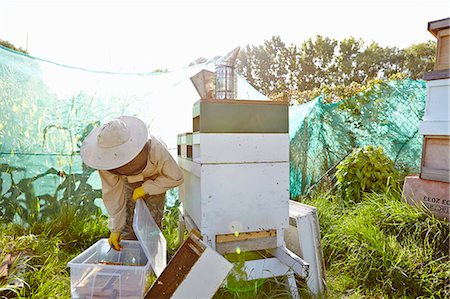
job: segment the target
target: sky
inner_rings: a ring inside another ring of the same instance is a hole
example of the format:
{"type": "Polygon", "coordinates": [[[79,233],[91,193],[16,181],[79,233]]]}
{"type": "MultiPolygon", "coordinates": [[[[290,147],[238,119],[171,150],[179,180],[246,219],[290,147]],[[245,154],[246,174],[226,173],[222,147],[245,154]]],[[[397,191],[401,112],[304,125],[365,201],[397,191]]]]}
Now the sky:
{"type": "Polygon", "coordinates": [[[427,30],[427,22],[450,17],[450,0],[442,1],[427,0],[418,1],[396,0],[311,1],[303,0],[292,1],[220,0],[196,1],[62,1],[0,1],[0,38],[26,49],[33,56],[67,65],[91,69],[118,72],[147,72],[157,69],[177,70],[184,67],[199,57],[212,58],[218,55],[224,55],[237,46],[259,45],[277,34],[287,44],[299,44],[303,41],[318,34],[340,40],[352,36],[368,42],[374,41],[383,46],[406,47],[414,43],[424,42],[434,38],[427,30]]]}

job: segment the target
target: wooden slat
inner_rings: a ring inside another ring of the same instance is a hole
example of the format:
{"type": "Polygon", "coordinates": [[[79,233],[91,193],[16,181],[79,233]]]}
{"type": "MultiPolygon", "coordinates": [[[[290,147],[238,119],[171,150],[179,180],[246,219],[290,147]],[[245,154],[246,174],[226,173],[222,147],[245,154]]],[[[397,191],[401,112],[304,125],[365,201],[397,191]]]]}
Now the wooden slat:
{"type": "Polygon", "coordinates": [[[197,261],[202,253],[206,250],[206,246],[201,243],[195,234],[191,233],[181,246],[157,280],[146,294],[145,298],[171,298],[178,287],[183,281],[193,266],[197,261]]]}
{"type": "Polygon", "coordinates": [[[276,248],[277,246],[277,236],[271,237],[265,237],[256,239],[252,239],[239,241],[235,241],[220,243],[216,244],[216,251],[221,254],[237,253],[239,247],[239,252],[246,252],[262,250],[276,248]]]}
{"type": "Polygon", "coordinates": [[[424,137],[420,178],[439,181],[444,182],[450,182],[450,160],[450,136],[436,136],[430,135],[424,137]]]}
{"type": "Polygon", "coordinates": [[[450,50],[450,28],[446,28],[448,29],[440,30],[437,35],[438,40],[437,47],[437,55],[435,65],[435,70],[444,70],[450,68],[449,54],[450,50]]]}
{"type": "Polygon", "coordinates": [[[426,73],[423,76],[423,80],[429,81],[436,80],[446,79],[450,78],[450,69],[446,69],[444,70],[434,71],[426,73]]]}
{"type": "Polygon", "coordinates": [[[216,238],[216,244],[221,243],[238,241],[242,241],[260,238],[271,237],[277,236],[276,235],[276,230],[268,230],[266,231],[252,232],[235,234],[231,234],[217,235],[216,238]]]}
{"type": "Polygon", "coordinates": [[[444,18],[446,19],[442,19],[434,21],[428,22],[428,31],[434,35],[435,36],[437,36],[437,32],[440,30],[450,27],[450,18],[444,18]]]}

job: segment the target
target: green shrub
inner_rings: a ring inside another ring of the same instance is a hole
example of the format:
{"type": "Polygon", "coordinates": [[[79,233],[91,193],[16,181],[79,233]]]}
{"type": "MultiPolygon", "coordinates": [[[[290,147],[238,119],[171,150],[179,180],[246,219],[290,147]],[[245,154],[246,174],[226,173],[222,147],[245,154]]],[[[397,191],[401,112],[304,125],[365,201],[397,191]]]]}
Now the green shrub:
{"type": "Polygon", "coordinates": [[[338,191],[340,196],[347,201],[353,202],[357,202],[361,201],[363,192],[372,192],[381,193],[385,192],[388,187],[395,185],[398,175],[394,168],[394,164],[383,152],[383,148],[368,147],[356,149],[338,165],[336,174],[338,191]]]}

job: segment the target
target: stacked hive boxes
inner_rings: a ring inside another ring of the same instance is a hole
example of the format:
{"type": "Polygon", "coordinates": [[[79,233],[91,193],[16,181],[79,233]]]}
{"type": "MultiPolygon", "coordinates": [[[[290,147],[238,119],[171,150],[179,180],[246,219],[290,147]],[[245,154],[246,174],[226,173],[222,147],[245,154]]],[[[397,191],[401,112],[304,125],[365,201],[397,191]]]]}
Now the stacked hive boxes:
{"type": "Polygon", "coordinates": [[[282,233],[277,239],[277,233],[289,226],[289,156],[288,105],[270,101],[216,100],[200,100],[193,106],[193,133],[182,134],[178,136],[178,160],[180,167],[184,170],[185,182],[180,188],[180,198],[183,204],[184,211],[193,221],[207,242],[218,251],[224,253],[232,250],[236,244],[228,248],[215,248],[221,246],[221,240],[226,240],[228,235],[248,234],[248,239],[258,236],[259,242],[252,242],[251,245],[240,242],[241,250],[254,250],[262,248],[274,248],[282,244],[282,233]]]}
{"type": "Polygon", "coordinates": [[[412,203],[423,203],[429,208],[432,213],[441,218],[449,219],[450,193],[450,87],[450,18],[429,22],[428,29],[432,34],[438,38],[436,57],[436,62],[434,71],[424,75],[424,79],[427,80],[427,94],[425,114],[423,120],[420,124],[418,133],[424,136],[421,166],[421,171],[419,176],[409,176],[405,179],[404,192],[407,199],[412,203]]]}

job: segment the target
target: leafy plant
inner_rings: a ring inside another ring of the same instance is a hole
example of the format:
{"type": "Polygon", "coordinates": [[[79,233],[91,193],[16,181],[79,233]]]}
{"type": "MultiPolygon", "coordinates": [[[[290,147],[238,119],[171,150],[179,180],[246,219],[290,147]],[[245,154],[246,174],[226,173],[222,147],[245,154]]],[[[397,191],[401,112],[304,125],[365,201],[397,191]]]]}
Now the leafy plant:
{"type": "Polygon", "coordinates": [[[341,197],[347,201],[353,202],[357,202],[361,201],[363,192],[374,192],[379,193],[385,192],[388,187],[395,185],[398,175],[394,168],[394,164],[383,152],[383,148],[368,147],[356,149],[338,165],[336,174],[338,191],[341,197]]]}

